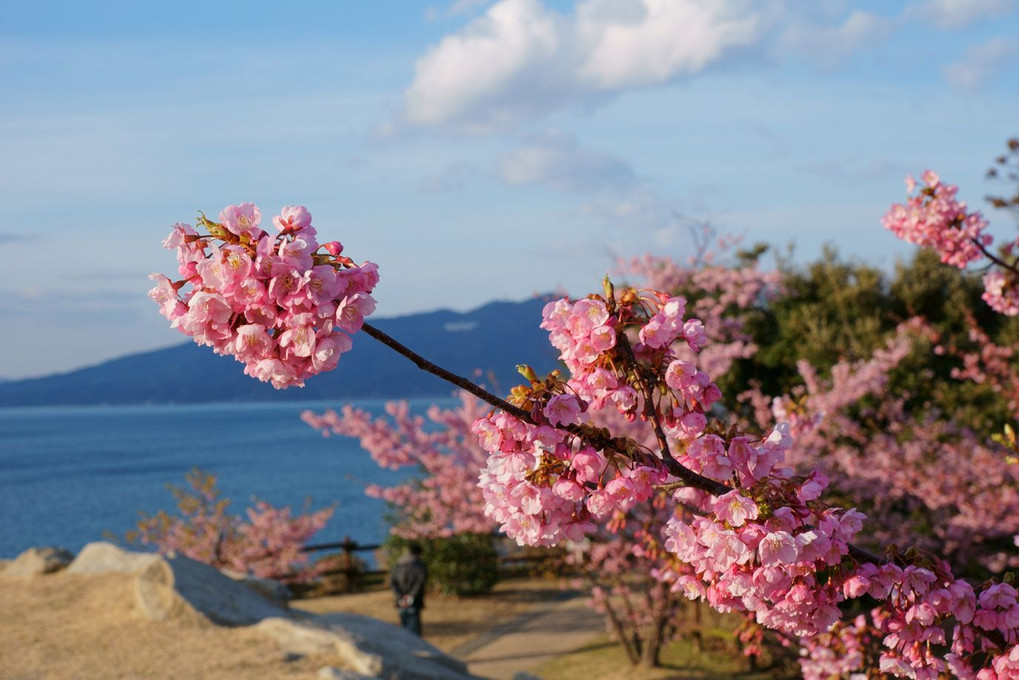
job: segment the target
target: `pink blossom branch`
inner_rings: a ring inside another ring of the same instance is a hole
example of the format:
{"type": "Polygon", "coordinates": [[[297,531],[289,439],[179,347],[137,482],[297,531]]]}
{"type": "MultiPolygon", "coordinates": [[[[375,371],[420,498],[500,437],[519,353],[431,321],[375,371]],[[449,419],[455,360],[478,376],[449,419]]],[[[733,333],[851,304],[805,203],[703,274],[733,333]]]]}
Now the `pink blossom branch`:
{"type": "MultiPolygon", "coordinates": [[[[366,322],[362,328],[368,335],[412,361],[417,367],[438,377],[470,393],[489,404],[524,422],[536,424],[530,413],[509,403],[472,382],[453,373],[424,358],[389,335],[366,322]]],[[[731,490],[728,486],[690,470],[675,460],[671,454],[660,425],[655,419],[656,436],[662,449],[663,460],[670,474],[677,477],[689,486],[700,489],[716,496],[726,493],[731,490]]],[[[582,426],[572,425],[553,425],[558,429],[564,430],[588,440],[595,448],[616,450],[621,453],[627,453],[635,448],[635,442],[627,438],[613,438],[602,435],[582,426]]]]}
{"type": "MultiPolygon", "coordinates": [[[[412,361],[417,367],[467,391],[487,403],[523,421],[534,424],[531,414],[509,403],[472,382],[449,371],[426,359],[376,327],[365,322],[363,329],[368,335],[412,361]]],[[[693,471],[678,462],[672,455],[662,428],[653,414],[650,418],[662,453],[662,461],[669,473],[681,480],[687,485],[707,492],[714,496],[720,496],[732,490],[729,486],[693,471]]],[[[616,450],[624,453],[632,449],[633,440],[603,437],[580,426],[573,425],[561,426],[556,429],[563,429],[586,439],[598,448],[616,450]]],[[[855,545],[849,544],[850,555],[859,561],[881,564],[886,560],[855,545]]],[[[646,402],[653,403],[645,382],[642,377],[640,381],[646,402]]],[[[620,345],[628,350],[632,359],[632,350],[624,335],[620,333],[620,345]]]]}

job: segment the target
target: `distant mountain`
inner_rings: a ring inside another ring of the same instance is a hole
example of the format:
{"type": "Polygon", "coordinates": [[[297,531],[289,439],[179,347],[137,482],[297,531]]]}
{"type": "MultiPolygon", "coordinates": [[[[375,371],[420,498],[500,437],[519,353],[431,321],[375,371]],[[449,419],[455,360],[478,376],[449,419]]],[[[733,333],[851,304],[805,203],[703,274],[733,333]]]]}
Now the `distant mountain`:
{"type": "MultiPolygon", "coordinates": [[[[10,406],[190,403],[445,396],[455,388],[416,367],[412,362],[362,333],[355,335],[353,349],[342,357],[336,370],[308,379],[305,387],[279,390],[242,374],[242,367],[231,357],[215,355],[209,347],[200,347],[191,342],[159,350],[131,355],[64,374],[6,382],[0,385],[0,407],[10,406]]],[[[514,367],[525,362],[542,374],[556,367],[556,356],[545,331],[539,328],[544,300],[536,298],[522,302],[494,302],[464,314],[446,310],[371,321],[373,325],[433,362],[460,376],[472,378],[481,370],[483,382],[492,386],[494,377],[500,393],[523,381],[514,367]]]]}

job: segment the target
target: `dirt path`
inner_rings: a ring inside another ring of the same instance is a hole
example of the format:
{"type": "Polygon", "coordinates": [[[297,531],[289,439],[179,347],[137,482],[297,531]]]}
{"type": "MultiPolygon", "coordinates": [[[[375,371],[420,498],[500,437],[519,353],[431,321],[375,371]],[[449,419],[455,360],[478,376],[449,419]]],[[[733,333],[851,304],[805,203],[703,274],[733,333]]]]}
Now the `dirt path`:
{"type": "MultiPolygon", "coordinates": [[[[531,670],[552,658],[576,650],[604,631],[604,619],[587,607],[585,598],[576,591],[565,590],[555,581],[537,579],[501,581],[490,595],[475,598],[453,599],[438,596],[430,598],[423,613],[425,639],[445,652],[466,662],[472,674],[493,680],[512,680],[517,673],[531,670]]],[[[316,612],[346,611],[368,615],[396,624],[397,616],[389,592],[369,592],[294,603],[300,608],[316,612]]]]}
{"type": "Polygon", "coordinates": [[[576,650],[604,631],[604,619],[588,607],[584,598],[578,594],[568,592],[535,605],[532,610],[502,624],[495,626],[476,638],[451,649],[452,655],[466,662],[472,674],[493,680],[512,680],[519,672],[526,672],[555,657],[576,650]]]}

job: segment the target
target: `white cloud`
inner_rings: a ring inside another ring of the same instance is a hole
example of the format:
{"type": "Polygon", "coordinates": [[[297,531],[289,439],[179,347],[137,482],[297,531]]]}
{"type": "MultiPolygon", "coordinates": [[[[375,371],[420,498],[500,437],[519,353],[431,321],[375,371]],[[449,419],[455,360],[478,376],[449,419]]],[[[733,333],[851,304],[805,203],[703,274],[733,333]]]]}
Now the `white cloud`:
{"type": "MultiPolygon", "coordinates": [[[[468,25],[461,33],[448,36],[417,62],[415,80],[406,93],[406,120],[413,124],[435,124],[458,120],[468,129],[481,130],[512,122],[528,104],[506,95],[518,86],[527,87],[528,75],[540,73],[543,64],[554,64],[562,31],[556,26],[560,19],[534,0],[504,0],[491,8],[485,15],[468,25]]],[[[531,82],[531,89],[539,85],[531,82]]]]}
{"type": "Polygon", "coordinates": [[[544,184],[560,190],[582,193],[623,189],[637,184],[637,178],[630,164],[611,155],[583,148],[572,135],[556,131],[528,137],[523,144],[502,158],[500,170],[502,178],[509,184],[544,184]]]}
{"type": "Polygon", "coordinates": [[[960,61],[951,64],[944,69],[945,80],[952,86],[962,90],[970,92],[978,90],[992,80],[995,75],[1017,52],[1017,42],[998,38],[973,47],[968,50],[960,61]]]}
{"type": "Polygon", "coordinates": [[[539,0],[501,0],[457,33],[448,36],[417,61],[415,79],[405,94],[403,122],[412,125],[447,125],[463,132],[486,132],[508,128],[525,119],[569,105],[586,103],[631,88],[658,85],[702,71],[737,50],[755,45],[765,34],[775,2],[752,3],[747,0],[720,0],[708,3],[691,0],[583,0],[569,17],[544,6],[539,0]]]}
{"type": "Polygon", "coordinates": [[[889,36],[896,24],[895,20],[866,11],[855,10],[838,26],[826,26],[813,23],[795,23],[780,36],[779,43],[782,50],[791,53],[805,53],[822,61],[825,65],[830,66],[841,61],[860,48],[872,46],[883,41],[889,36]]]}
{"type": "Polygon", "coordinates": [[[706,3],[670,0],[643,0],[641,4],[621,3],[617,0],[591,0],[578,6],[575,27],[575,40],[584,55],[576,76],[584,87],[604,91],[661,84],[677,77],[699,72],[734,49],[754,44],[761,38],[766,21],[763,12],[753,10],[754,4],[736,1],[706,3]]]}
{"type": "Polygon", "coordinates": [[[613,240],[623,237],[616,247],[623,250],[628,241],[631,250],[635,244],[640,249],[675,242],[678,233],[684,229],[679,223],[678,211],[670,205],[649,186],[631,186],[619,191],[605,191],[584,202],[580,209],[583,214],[594,217],[605,225],[613,240]],[[642,233],[651,239],[635,239],[634,233],[642,233]]]}
{"type": "MultiPolygon", "coordinates": [[[[923,0],[887,12],[860,10],[845,2],[791,3],[784,0],[578,0],[568,11],[543,0],[500,0],[428,50],[417,62],[415,78],[404,94],[402,112],[380,128],[392,136],[412,127],[435,127],[461,133],[485,134],[513,129],[520,124],[568,107],[591,107],[629,90],[662,86],[747,57],[758,61],[789,57],[828,69],[864,49],[872,48],[919,22],[950,29],[1013,11],[1019,0],[923,0]]],[[[476,9],[481,1],[462,0],[453,6],[476,9]]]]}
{"type": "Polygon", "coordinates": [[[548,131],[541,134],[527,136],[519,146],[502,157],[498,172],[506,183],[512,185],[541,185],[582,197],[584,201],[577,206],[580,215],[595,219],[607,229],[604,238],[611,240],[625,231],[632,247],[634,237],[649,247],[661,245],[663,239],[671,242],[675,240],[676,209],[647,181],[638,176],[629,163],[613,155],[583,147],[573,135],[559,131],[548,131]]]}
{"type": "Polygon", "coordinates": [[[910,6],[906,12],[906,16],[915,16],[931,22],[940,28],[947,29],[959,28],[978,21],[1007,14],[1016,10],[1017,0],[927,0],[910,6]]]}

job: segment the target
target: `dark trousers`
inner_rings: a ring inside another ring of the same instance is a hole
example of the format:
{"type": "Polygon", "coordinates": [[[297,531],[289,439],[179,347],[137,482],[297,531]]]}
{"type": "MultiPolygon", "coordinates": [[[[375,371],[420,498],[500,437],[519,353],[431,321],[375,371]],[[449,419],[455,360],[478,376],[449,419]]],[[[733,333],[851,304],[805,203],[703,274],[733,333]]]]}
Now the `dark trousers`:
{"type": "Polygon", "coordinates": [[[420,616],[420,609],[416,607],[410,607],[406,608],[399,608],[400,619],[402,627],[420,636],[422,635],[421,621],[420,616]]]}

